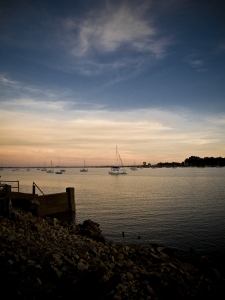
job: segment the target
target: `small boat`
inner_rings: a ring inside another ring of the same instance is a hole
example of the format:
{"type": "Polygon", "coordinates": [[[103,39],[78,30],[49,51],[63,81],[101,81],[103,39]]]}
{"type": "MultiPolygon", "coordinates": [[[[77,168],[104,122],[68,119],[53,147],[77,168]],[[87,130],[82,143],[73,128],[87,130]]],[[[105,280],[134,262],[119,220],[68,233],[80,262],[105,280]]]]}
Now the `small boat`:
{"type": "Polygon", "coordinates": [[[220,168],[221,167],[219,163],[219,162],[218,160],[218,165],[215,167],[220,168]]]}
{"type": "Polygon", "coordinates": [[[42,167],[41,171],[47,171],[46,167],[46,163],[45,162],[43,169],[42,167]]]}
{"type": "Polygon", "coordinates": [[[56,171],[55,174],[62,174],[64,173],[60,170],[58,171],[56,171]]]}
{"type": "Polygon", "coordinates": [[[88,168],[85,160],[84,161],[84,168],[80,169],[80,172],[88,172],[88,168]]]}
{"type": "Polygon", "coordinates": [[[109,170],[109,174],[113,175],[126,174],[127,174],[125,167],[124,167],[120,156],[117,150],[117,145],[116,147],[116,165],[112,166],[110,172],[109,170]]]}
{"type": "Polygon", "coordinates": [[[65,172],[66,170],[65,171],[64,167],[64,162],[62,167],[63,167],[63,169],[62,169],[59,171],[65,172]]]}
{"type": "Polygon", "coordinates": [[[47,172],[48,173],[54,173],[54,169],[52,164],[52,160],[51,162],[51,169],[47,169],[46,173],[47,172]]]}
{"type": "Polygon", "coordinates": [[[137,166],[136,168],[136,163],[134,161],[134,165],[129,168],[132,170],[138,170],[137,166]]]}

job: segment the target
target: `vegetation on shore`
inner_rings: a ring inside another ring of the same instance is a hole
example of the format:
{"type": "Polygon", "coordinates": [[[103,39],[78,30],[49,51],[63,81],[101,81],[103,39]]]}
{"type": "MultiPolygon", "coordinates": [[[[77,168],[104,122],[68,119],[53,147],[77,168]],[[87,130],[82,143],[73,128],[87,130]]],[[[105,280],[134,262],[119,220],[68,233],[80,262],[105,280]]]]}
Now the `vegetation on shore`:
{"type": "Polygon", "coordinates": [[[213,158],[215,157],[207,157],[201,158],[197,156],[190,156],[190,157],[185,159],[182,163],[178,162],[160,162],[154,165],[152,165],[149,163],[143,162],[143,166],[141,167],[224,167],[225,165],[225,158],[219,157],[213,158]]]}
{"type": "MultiPolygon", "coordinates": [[[[207,157],[201,158],[197,156],[189,156],[191,157],[187,158],[182,162],[161,162],[154,164],[143,162],[142,165],[137,165],[137,167],[147,168],[170,167],[224,167],[225,165],[225,158],[221,157],[207,157]]],[[[97,166],[89,166],[89,168],[108,168],[112,166],[110,165],[105,165],[99,166],[95,165],[97,166]]],[[[63,168],[80,168],[80,166],[66,166],[63,168]]],[[[4,166],[4,168],[13,168],[14,170],[14,167],[4,166]]],[[[32,167],[29,168],[36,168],[40,169],[36,166],[32,167]]],[[[60,168],[60,166],[53,166],[56,168],[60,168]]],[[[125,165],[125,167],[130,167],[130,165],[125,165]]],[[[1,166],[0,170],[3,170],[3,167],[1,166]]],[[[28,168],[24,166],[20,168],[28,168]]],[[[15,169],[18,170],[18,169],[19,168],[15,169]]]]}

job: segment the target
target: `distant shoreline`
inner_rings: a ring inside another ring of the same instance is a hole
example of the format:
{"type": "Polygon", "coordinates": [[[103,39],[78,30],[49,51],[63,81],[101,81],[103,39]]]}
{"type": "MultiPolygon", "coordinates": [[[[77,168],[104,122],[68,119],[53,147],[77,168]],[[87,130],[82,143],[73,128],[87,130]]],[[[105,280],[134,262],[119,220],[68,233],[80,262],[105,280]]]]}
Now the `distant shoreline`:
{"type": "MultiPolygon", "coordinates": [[[[137,168],[142,168],[146,169],[151,168],[172,168],[175,166],[163,166],[151,165],[149,166],[137,166],[137,168]]],[[[177,166],[175,167],[182,168],[215,168],[219,167],[215,165],[213,166],[177,166]]],[[[27,167],[23,166],[19,167],[17,166],[11,167],[13,166],[7,166],[2,168],[2,172],[5,169],[27,169],[27,167]]],[[[88,168],[109,168],[113,167],[110,165],[106,165],[108,166],[88,166],[88,168]]],[[[62,168],[66,169],[77,168],[79,169],[83,167],[81,166],[67,166],[62,168]]],[[[40,167],[34,166],[30,166],[29,169],[41,169],[40,167]]],[[[132,165],[125,165],[124,167],[128,168],[132,167],[132,165]]],[[[53,167],[56,168],[61,168],[63,167],[55,166],[53,167]]],[[[220,166],[220,168],[224,167],[225,166],[220,166]]]]}

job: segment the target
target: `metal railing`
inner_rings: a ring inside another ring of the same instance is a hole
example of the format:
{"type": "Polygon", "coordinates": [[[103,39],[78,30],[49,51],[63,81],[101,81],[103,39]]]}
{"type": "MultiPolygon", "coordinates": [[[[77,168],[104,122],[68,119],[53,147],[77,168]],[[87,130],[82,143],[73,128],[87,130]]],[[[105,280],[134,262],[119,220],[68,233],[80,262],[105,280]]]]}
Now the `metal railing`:
{"type": "Polygon", "coordinates": [[[3,180],[5,181],[0,180],[0,187],[3,186],[7,185],[9,183],[17,183],[17,185],[16,186],[12,186],[11,184],[11,189],[14,189],[12,188],[17,189],[18,193],[19,191],[19,181],[7,181],[3,180]]]}
{"type": "Polygon", "coordinates": [[[34,195],[35,193],[35,187],[37,187],[40,192],[44,195],[43,191],[39,188],[35,182],[33,182],[33,191],[32,189],[34,195]]]}

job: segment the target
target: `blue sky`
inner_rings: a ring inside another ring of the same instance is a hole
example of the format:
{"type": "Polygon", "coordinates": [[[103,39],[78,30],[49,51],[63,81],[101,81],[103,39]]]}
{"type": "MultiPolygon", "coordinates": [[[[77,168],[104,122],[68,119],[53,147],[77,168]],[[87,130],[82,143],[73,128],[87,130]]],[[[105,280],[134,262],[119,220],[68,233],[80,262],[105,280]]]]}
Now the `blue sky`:
{"type": "Polygon", "coordinates": [[[3,1],[0,5],[0,64],[1,164],[6,165],[40,165],[44,162],[58,164],[59,159],[66,165],[82,165],[84,157],[89,165],[105,165],[114,163],[116,144],[125,164],[148,162],[182,161],[190,155],[224,157],[225,146],[225,4],[221,1],[154,0],[147,1],[3,1]]]}

